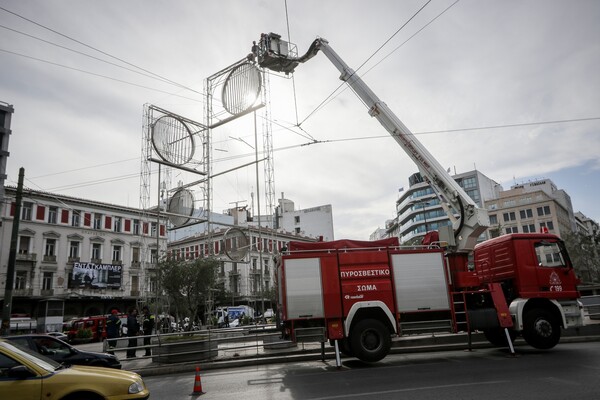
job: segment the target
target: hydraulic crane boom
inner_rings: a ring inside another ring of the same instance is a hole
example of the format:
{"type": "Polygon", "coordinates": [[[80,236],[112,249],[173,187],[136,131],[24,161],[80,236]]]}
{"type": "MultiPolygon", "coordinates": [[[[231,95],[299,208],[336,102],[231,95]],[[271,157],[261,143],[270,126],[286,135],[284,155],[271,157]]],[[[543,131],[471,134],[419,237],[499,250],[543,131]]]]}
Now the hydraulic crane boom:
{"type": "Polygon", "coordinates": [[[293,71],[298,64],[306,61],[315,56],[320,49],[341,73],[340,79],[347,83],[361,100],[367,105],[369,114],[377,119],[416,164],[422,176],[426,179],[441,198],[441,203],[451,220],[456,242],[453,251],[464,252],[473,250],[478,238],[489,226],[489,218],[486,210],[478,206],[392,111],[340,57],[330,46],[327,40],[319,37],[312,43],[307,53],[300,57],[289,56],[290,44],[282,40],[279,35],[271,33],[262,36],[259,44],[253,53],[261,67],[288,74],[293,71]],[[460,216],[457,220],[454,216],[454,211],[460,216]]]}

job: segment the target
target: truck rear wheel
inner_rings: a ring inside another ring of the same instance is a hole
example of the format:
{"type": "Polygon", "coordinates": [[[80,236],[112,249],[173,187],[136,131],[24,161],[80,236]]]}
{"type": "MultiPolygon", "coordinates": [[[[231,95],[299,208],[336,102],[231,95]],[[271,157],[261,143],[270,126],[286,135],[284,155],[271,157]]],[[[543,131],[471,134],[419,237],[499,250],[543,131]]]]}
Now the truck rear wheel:
{"type": "Polygon", "coordinates": [[[350,338],[350,348],[355,357],[366,362],[375,362],[381,360],[388,354],[391,347],[391,337],[389,332],[383,323],[375,319],[366,319],[358,322],[352,330],[350,338]]]}
{"type": "Polygon", "coordinates": [[[556,318],[549,311],[542,309],[533,309],[524,314],[523,336],[526,342],[531,346],[538,349],[549,349],[553,347],[559,342],[561,334],[560,326],[556,318]]]}

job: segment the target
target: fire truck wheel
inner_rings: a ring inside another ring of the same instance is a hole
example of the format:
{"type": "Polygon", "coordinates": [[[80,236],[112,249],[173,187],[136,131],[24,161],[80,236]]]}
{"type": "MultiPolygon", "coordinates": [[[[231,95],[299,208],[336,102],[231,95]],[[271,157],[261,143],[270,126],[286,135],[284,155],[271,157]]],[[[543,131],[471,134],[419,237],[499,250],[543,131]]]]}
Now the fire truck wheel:
{"type": "MultiPolygon", "coordinates": [[[[500,347],[504,347],[508,345],[505,332],[503,328],[495,328],[491,329],[487,329],[483,331],[485,337],[493,346],[500,347]]],[[[516,335],[516,331],[509,329],[509,334],[512,342],[514,342],[516,335]]]]}
{"type": "Polygon", "coordinates": [[[388,330],[383,323],[378,320],[372,319],[366,319],[358,322],[352,330],[350,338],[350,347],[355,356],[359,359],[366,362],[375,362],[381,360],[388,354],[391,347],[391,337],[388,330]]]}
{"type": "Polygon", "coordinates": [[[557,320],[549,311],[542,309],[533,309],[524,314],[523,336],[526,342],[531,346],[538,349],[549,349],[554,347],[559,342],[561,334],[560,326],[557,320]]]}

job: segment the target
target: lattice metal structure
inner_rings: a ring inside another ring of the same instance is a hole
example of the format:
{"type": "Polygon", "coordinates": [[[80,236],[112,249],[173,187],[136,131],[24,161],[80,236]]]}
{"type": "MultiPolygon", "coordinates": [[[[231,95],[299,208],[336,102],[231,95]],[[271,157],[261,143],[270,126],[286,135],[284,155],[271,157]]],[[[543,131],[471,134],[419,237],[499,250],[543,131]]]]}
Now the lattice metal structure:
{"type": "MultiPolygon", "coordinates": [[[[263,85],[262,100],[265,105],[263,110],[262,123],[263,147],[265,159],[264,166],[265,191],[266,207],[267,215],[273,215],[275,207],[275,188],[274,165],[273,150],[272,127],[270,111],[271,111],[269,86],[270,88],[269,73],[263,68],[262,73],[263,85]]],[[[272,218],[270,228],[274,228],[273,222],[272,218]]]]}
{"type": "MultiPolygon", "coordinates": [[[[196,145],[198,136],[202,136],[205,129],[204,125],[153,105],[144,104],[142,151],[140,183],[140,206],[142,210],[144,220],[149,220],[151,215],[157,215],[157,234],[156,238],[157,260],[165,249],[161,249],[159,240],[160,218],[168,217],[171,227],[179,227],[189,222],[194,206],[194,199],[191,190],[176,187],[172,188],[171,178],[173,169],[206,176],[205,165],[200,162],[200,171],[190,167],[194,162],[193,156],[198,153],[196,145]],[[153,164],[157,164],[156,203],[151,200],[152,186],[153,164]]],[[[137,301],[147,303],[149,292],[146,287],[148,277],[149,243],[150,237],[140,234],[142,275],[145,279],[140,282],[140,292],[144,295],[137,301]]],[[[190,182],[188,187],[202,186],[202,183],[190,182]]]]}
{"type": "Polygon", "coordinates": [[[209,219],[207,229],[207,243],[210,253],[214,252],[213,237],[210,216],[212,209],[213,188],[212,181],[213,171],[212,167],[213,161],[212,133],[214,129],[243,116],[258,110],[264,107],[264,82],[263,75],[254,62],[244,58],[212,75],[205,80],[205,92],[207,96],[205,121],[208,128],[203,136],[202,141],[204,148],[203,164],[207,166],[208,179],[204,194],[204,202],[207,206],[206,211],[209,219]]]}

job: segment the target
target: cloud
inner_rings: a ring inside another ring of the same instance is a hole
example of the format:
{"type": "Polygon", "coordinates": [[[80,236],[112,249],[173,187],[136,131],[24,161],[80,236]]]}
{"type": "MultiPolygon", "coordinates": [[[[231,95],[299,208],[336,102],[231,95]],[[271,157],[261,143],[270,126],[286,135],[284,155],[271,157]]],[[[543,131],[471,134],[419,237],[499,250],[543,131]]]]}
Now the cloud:
{"type": "MultiPolygon", "coordinates": [[[[144,104],[151,103],[204,124],[205,110],[202,93],[206,78],[245,56],[261,32],[277,32],[286,36],[288,29],[301,54],[317,36],[325,37],[338,53],[413,132],[448,131],[417,136],[442,165],[462,173],[475,167],[507,188],[515,179],[552,178],[567,187],[576,207],[592,218],[600,219],[596,198],[600,195],[592,185],[568,183],[600,180],[598,120],[515,126],[509,125],[600,117],[599,33],[600,4],[581,0],[576,8],[566,2],[538,0],[518,3],[458,2],[413,38],[409,38],[454,2],[431,2],[374,57],[358,68],[424,4],[420,2],[374,1],[367,8],[361,0],[350,0],[343,3],[314,1],[288,2],[287,19],[284,3],[259,1],[231,2],[144,1],[104,2],[65,0],[59,3],[7,0],[2,6],[130,63],[178,83],[191,90],[93,60],[3,29],[0,48],[76,68],[86,73],[0,52],[3,74],[0,78],[0,99],[15,105],[7,173],[14,184],[20,165],[39,189],[58,188],[65,194],[135,207],[139,198],[144,104]],[[462,128],[507,127],[460,131],[462,128]]],[[[408,187],[408,177],[418,169],[348,88],[317,109],[341,84],[338,70],[320,53],[315,58],[297,68],[294,78],[269,75],[274,154],[275,198],[283,192],[301,208],[332,203],[336,237],[363,239],[393,216],[398,186],[408,187]],[[328,143],[307,145],[311,138],[328,143]]],[[[253,116],[249,116],[213,131],[215,173],[255,160],[253,116]]],[[[214,179],[214,210],[221,211],[240,199],[250,201],[265,190],[264,163],[259,163],[259,181],[254,164],[214,179]]],[[[0,24],[118,63],[122,63],[0,10],[0,24]]],[[[163,171],[162,179],[174,183],[199,179],[189,174],[163,171]]],[[[153,166],[151,199],[156,199],[157,167],[153,166]]],[[[259,132],[264,121],[257,119],[259,132]]]]}

